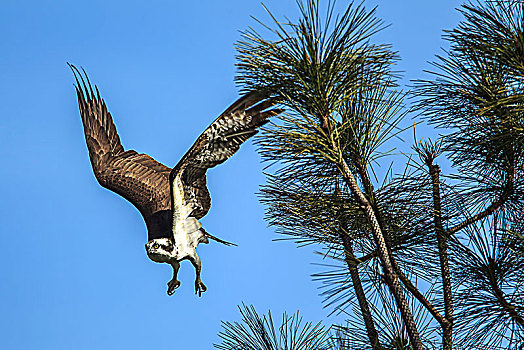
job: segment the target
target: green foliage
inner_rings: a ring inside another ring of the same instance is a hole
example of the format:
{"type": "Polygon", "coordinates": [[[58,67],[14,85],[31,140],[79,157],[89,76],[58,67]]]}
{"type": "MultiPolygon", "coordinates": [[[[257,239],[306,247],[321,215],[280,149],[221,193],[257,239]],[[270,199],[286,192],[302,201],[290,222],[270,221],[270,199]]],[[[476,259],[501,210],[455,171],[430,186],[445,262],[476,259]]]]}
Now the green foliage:
{"type": "Polygon", "coordinates": [[[460,9],[465,18],[456,29],[448,32],[445,37],[451,44],[446,57],[438,56],[434,81],[418,81],[415,92],[419,97],[418,106],[427,120],[443,130],[441,152],[451,160],[457,172],[447,176],[453,190],[445,206],[450,212],[455,211],[446,221],[448,226],[462,228],[450,245],[456,305],[455,324],[457,345],[469,349],[510,349],[524,341],[524,310],[522,270],[523,259],[518,254],[518,242],[507,233],[520,226],[524,212],[524,107],[523,52],[524,6],[521,1],[497,1],[470,2],[460,9]]]}
{"type": "Polygon", "coordinates": [[[381,73],[384,66],[390,65],[394,55],[384,44],[380,46],[368,44],[367,39],[381,28],[382,23],[374,17],[374,11],[366,12],[362,5],[356,6],[350,4],[345,12],[333,19],[334,2],[330,2],[323,21],[317,1],[299,1],[298,4],[302,17],[297,24],[279,21],[268,11],[273,21],[273,28],[268,25],[263,25],[276,39],[267,41],[259,33],[251,29],[243,33],[243,39],[237,44],[238,52],[238,72],[237,81],[246,90],[261,90],[283,98],[283,103],[297,110],[304,115],[328,115],[337,110],[342,103],[352,98],[354,90],[347,87],[353,87],[356,80],[361,80],[362,71],[381,73]]]}
{"type": "Polygon", "coordinates": [[[466,206],[485,205],[492,197],[509,196],[510,203],[519,206],[511,211],[522,212],[524,151],[524,85],[522,65],[524,54],[520,45],[524,44],[522,2],[496,1],[478,2],[466,4],[462,9],[465,19],[455,30],[449,31],[445,37],[452,44],[447,57],[438,56],[439,61],[434,64],[438,71],[434,72],[435,80],[418,82],[415,92],[420,97],[418,105],[429,122],[446,131],[442,140],[444,149],[453,164],[460,172],[456,179],[461,182],[464,194],[468,196],[466,206]],[[513,183],[512,189],[505,186],[510,179],[513,183]]]}
{"type": "Polygon", "coordinates": [[[296,349],[319,338],[318,349],[372,349],[373,327],[380,343],[373,349],[412,349],[404,318],[400,317],[398,304],[389,292],[372,222],[359,194],[370,204],[386,243],[388,255],[403,286],[420,337],[427,348],[451,348],[449,329],[453,330],[453,349],[513,349],[524,342],[524,243],[524,79],[524,4],[520,1],[472,1],[461,8],[464,19],[457,28],[446,33],[451,48],[434,65],[433,80],[417,81],[414,94],[421,119],[441,129],[442,137],[437,140],[414,140],[413,153],[406,156],[405,170],[397,175],[388,170],[380,182],[376,170],[394,150],[393,143],[404,130],[399,125],[405,116],[404,93],[396,88],[395,75],[390,69],[397,57],[389,46],[372,44],[370,37],[384,26],[375,16],[375,10],[367,11],[363,5],[350,4],[340,16],[334,16],[335,3],[330,1],[323,15],[317,0],[298,1],[301,18],[295,23],[278,21],[268,10],[272,23],[262,25],[272,40],[267,39],[252,28],[245,32],[238,46],[238,83],[243,91],[259,90],[278,100],[287,113],[267,126],[256,141],[264,161],[273,165],[259,196],[267,208],[266,219],[282,234],[302,245],[317,244],[330,261],[328,270],[313,276],[320,283],[326,304],[336,312],[348,312],[349,322],[331,332],[308,323],[302,332],[297,316],[285,317],[278,336],[271,318],[261,317],[251,308],[241,309],[245,325],[225,323],[220,349],[296,349]],[[438,164],[445,157],[453,167],[442,172],[438,164]],[[365,315],[363,302],[369,304],[370,315],[365,315]],[[357,189],[348,179],[349,174],[354,177],[357,189]],[[451,279],[451,293],[445,286],[451,279]],[[294,348],[287,339],[295,339],[294,348]]]}
{"type": "Polygon", "coordinates": [[[291,316],[284,314],[282,318],[282,325],[276,330],[270,311],[267,316],[265,315],[259,316],[253,306],[244,305],[239,309],[242,316],[242,322],[223,322],[223,330],[219,335],[222,340],[222,344],[215,344],[214,348],[225,350],[335,350],[334,344],[330,339],[329,334],[329,330],[322,326],[321,323],[313,324],[309,322],[302,324],[302,319],[297,312],[291,316]]]}
{"type": "Polygon", "coordinates": [[[463,6],[461,12],[466,19],[450,34],[453,41],[457,43],[456,48],[462,50],[471,48],[473,52],[481,54],[486,57],[490,57],[499,64],[506,67],[508,77],[517,78],[524,75],[524,38],[523,25],[524,13],[522,9],[522,0],[512,1],[495,0],[483,2],[471,2],[463,6]]]}
{"type": "MultiPolygon", "coordinates": [[[[383,286],[376,286],[378,300],[372,300],[373,314],[379,334],[380,341],[384,350],[412,350],[409,338],[402,320],[393,302],[389,296],[388,290],[383,286]],[[380,308],[373,305],[380,305],[380,308]]],[[[345,344],[347,349],[356,350],[373,350],[365,333],[365,326],[357,310],[352,314],[350,314],[346,325],[333,326],[338,333],[340,341],[345,344]]],[[[438,349],[438,336],[435,328],[431,323],[432,319],[426,310],[419,304],[414,299],[410,299],[409,303],[412,310],[424,343],[427,350],[434,350],[438,349]]],[[[430,287],[426,295],[428,298],[435,291],[430,287]]],[[[358,306],[353,302],[355,310],[358,306]]]]}
{"type": "Polygon", "coordinates": [[[457,299],[456,327],[459,332],[458,337],[464,348],[471,349],[494,349],[503,348],[504,344],[517,344],[524,341],[524,324],[519,325],[514,316],[524,314],[524,280],[521,275],[524,270],[524,257],[512,249],[512,244],[507,235],[507,231],[503,229],[504,221],[494,219],[482,222],[470,227],[466,230],[467,240],[456,241],[453,245],[453,264],[455,268],[454,281],[457,299]]]}

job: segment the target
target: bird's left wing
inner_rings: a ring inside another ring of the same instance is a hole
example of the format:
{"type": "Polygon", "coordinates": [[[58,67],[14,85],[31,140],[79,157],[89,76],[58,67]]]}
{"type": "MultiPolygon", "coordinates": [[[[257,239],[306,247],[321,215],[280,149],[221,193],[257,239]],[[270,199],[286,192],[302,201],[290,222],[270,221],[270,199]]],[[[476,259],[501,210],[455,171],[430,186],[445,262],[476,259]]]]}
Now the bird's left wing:
{"type": "Polygon", "coordinates": [[[275,105],[275,101],[255,92],[251,92],[243,96],[235,102],[225,111],[203,132],[170,173],[170,182],[172,189],[172,196],[177,189],[173,188],[175,177],[179,176],[183,184],[185,201],[191,203],[193,210],[191,216],[199,219],[206,215],[209,210],[211,201],[206,183],[206,170],[222,163],[234,154],[246,140],[257,133],[257,128],[268,122],[268,118],[282,112],[279,108],[267,109],[275,105]]]}
{"type": "Polygon", "coordinates": [[[157,225],[158,220],[154,219],[152,215],[164,215],[156,213],[162,213],[171,209],[170,201],[169,176],[171,169],[145,154],[140,154],[133,150],[124,150],[111,115],[96,86],[92,86],[86,73],[77,69],[74,65],[69,65],[73,72],[76,82],[75,86],[80,114],[83,126],[85,138],[93,171],[96,178],[100,185],[120,195],[129,201],[140,211],[146,223],[150,237],[160,233],[166,229],[157,225]]]}

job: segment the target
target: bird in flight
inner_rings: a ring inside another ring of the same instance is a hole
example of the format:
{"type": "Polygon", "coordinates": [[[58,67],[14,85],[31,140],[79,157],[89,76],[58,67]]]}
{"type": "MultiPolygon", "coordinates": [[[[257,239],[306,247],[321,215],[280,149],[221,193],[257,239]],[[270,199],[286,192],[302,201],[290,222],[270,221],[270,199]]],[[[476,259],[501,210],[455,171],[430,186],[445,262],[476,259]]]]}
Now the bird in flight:
{"type": "Polygon", "coordinates": [[[195,293],[199,295],[207,289],[201,279],[201,261],[196,251],[198,243],[209,243],[209,238],[227,245],[232,245],[206,232],[199,221],[210,209],[211,201],[206,182],[206,171],[225,161],[234,154],[245,141],[257,133],[257,129],[268,121],[270,117],[281,113],[280,109],[272,108],[276,102],[257,92],[247,93],[236,101],[217,118],[197,139],[173,169],[160,163],[148,155],[125,149],[122,145],[111,115],[96,86],[92,87],[85,71],[82,69],[83,74],[73,65],[69,64],[76,81],[75,87],[89,155],[94,174],[100,185],[120,195],[132,203],[142,215],[148,231],[148,241],[145,246],[148,257],[155,262],[171,264],[173,271],[173,277],[168,283],[167,295],[172,295],[180,285],[177,276],[181,261],[188,259],[196,270],[195,293]]]}

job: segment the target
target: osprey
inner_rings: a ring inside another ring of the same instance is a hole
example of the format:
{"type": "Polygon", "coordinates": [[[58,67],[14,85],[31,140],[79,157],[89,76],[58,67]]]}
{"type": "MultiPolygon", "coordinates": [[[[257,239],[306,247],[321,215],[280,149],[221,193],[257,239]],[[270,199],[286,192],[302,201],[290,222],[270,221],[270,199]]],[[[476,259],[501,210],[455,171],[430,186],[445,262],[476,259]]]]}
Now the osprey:
{"type": "Polygon", "coordinates": [[[237,151],[242,143],[258,132],[257,128],[268,122],[268,118],[281,113],[279,109],[268,109],[276,103],[258,93],[248,93],[236,101],[211,124],[199,137],[174,168],[170,168],[158,162],[148,155],[124,149],[105,103],[95,85],[94,90],[84,70],[82,75],[75,66],[69,65],[74,74],[76,82],[75,87],[89,155],[94,174],[100,185],[120,195],[132,203],[142,215],[147,227],[148,241],[145,246],[148,257],[155,262],[171,264],[173,271],[173,278],[168,283],[167,295],[172,295],[180,285],[177,276],[181,260],[189,260],[196,270],[195,293],[199,295],[207,289],[201,280],[201,261],[196,251],[198,243],[208,243],[210,238],[226,245],[231,244],[207,233],[199,221],[210,209],[211,200],[206,183],[206,170],[226,161],[237,151]]]}

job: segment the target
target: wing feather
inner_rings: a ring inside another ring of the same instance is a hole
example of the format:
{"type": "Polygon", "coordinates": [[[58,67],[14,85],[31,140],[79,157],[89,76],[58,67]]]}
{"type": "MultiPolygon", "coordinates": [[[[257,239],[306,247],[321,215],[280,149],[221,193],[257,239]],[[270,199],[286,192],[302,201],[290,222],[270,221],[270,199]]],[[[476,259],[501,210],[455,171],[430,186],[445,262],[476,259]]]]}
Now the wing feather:
{"type": "Polygon", "coordinates": [[[276,102],[258,93],[248,93],[236,101],[224,112],[203,132],[170,173],[171,187],[175,177],[180,173],[186,199],[194,207],[191,215],[199,219],[206,215],[210,207],[210,197],[207,187],[205,174],[208,169],[224,162],[238,151],[242,143],[257,133],[259,127],[268,122],[268,118],[281,113],[280,109],[265,110],[275,105],[276,102]]]}
{"type": "Polygon", "coordinates": [[[170,210],[169,175],[171,169],[145,154],[140,154],[133,150],[125,151],[122,145],[111,115],[104,101],[101,97],[97,87],[93,88],[85,72],[82,68],[83,75],[74,65],[69,65],[73,72],[76,80],[76,90],[81,119],[83,124],[85,137],[90,159],[94,174],[100,185],[120,195],[131,202],[141,212],[149,229],[151,222],[150,218],[153,213],[163,210],[170,210]]]}

